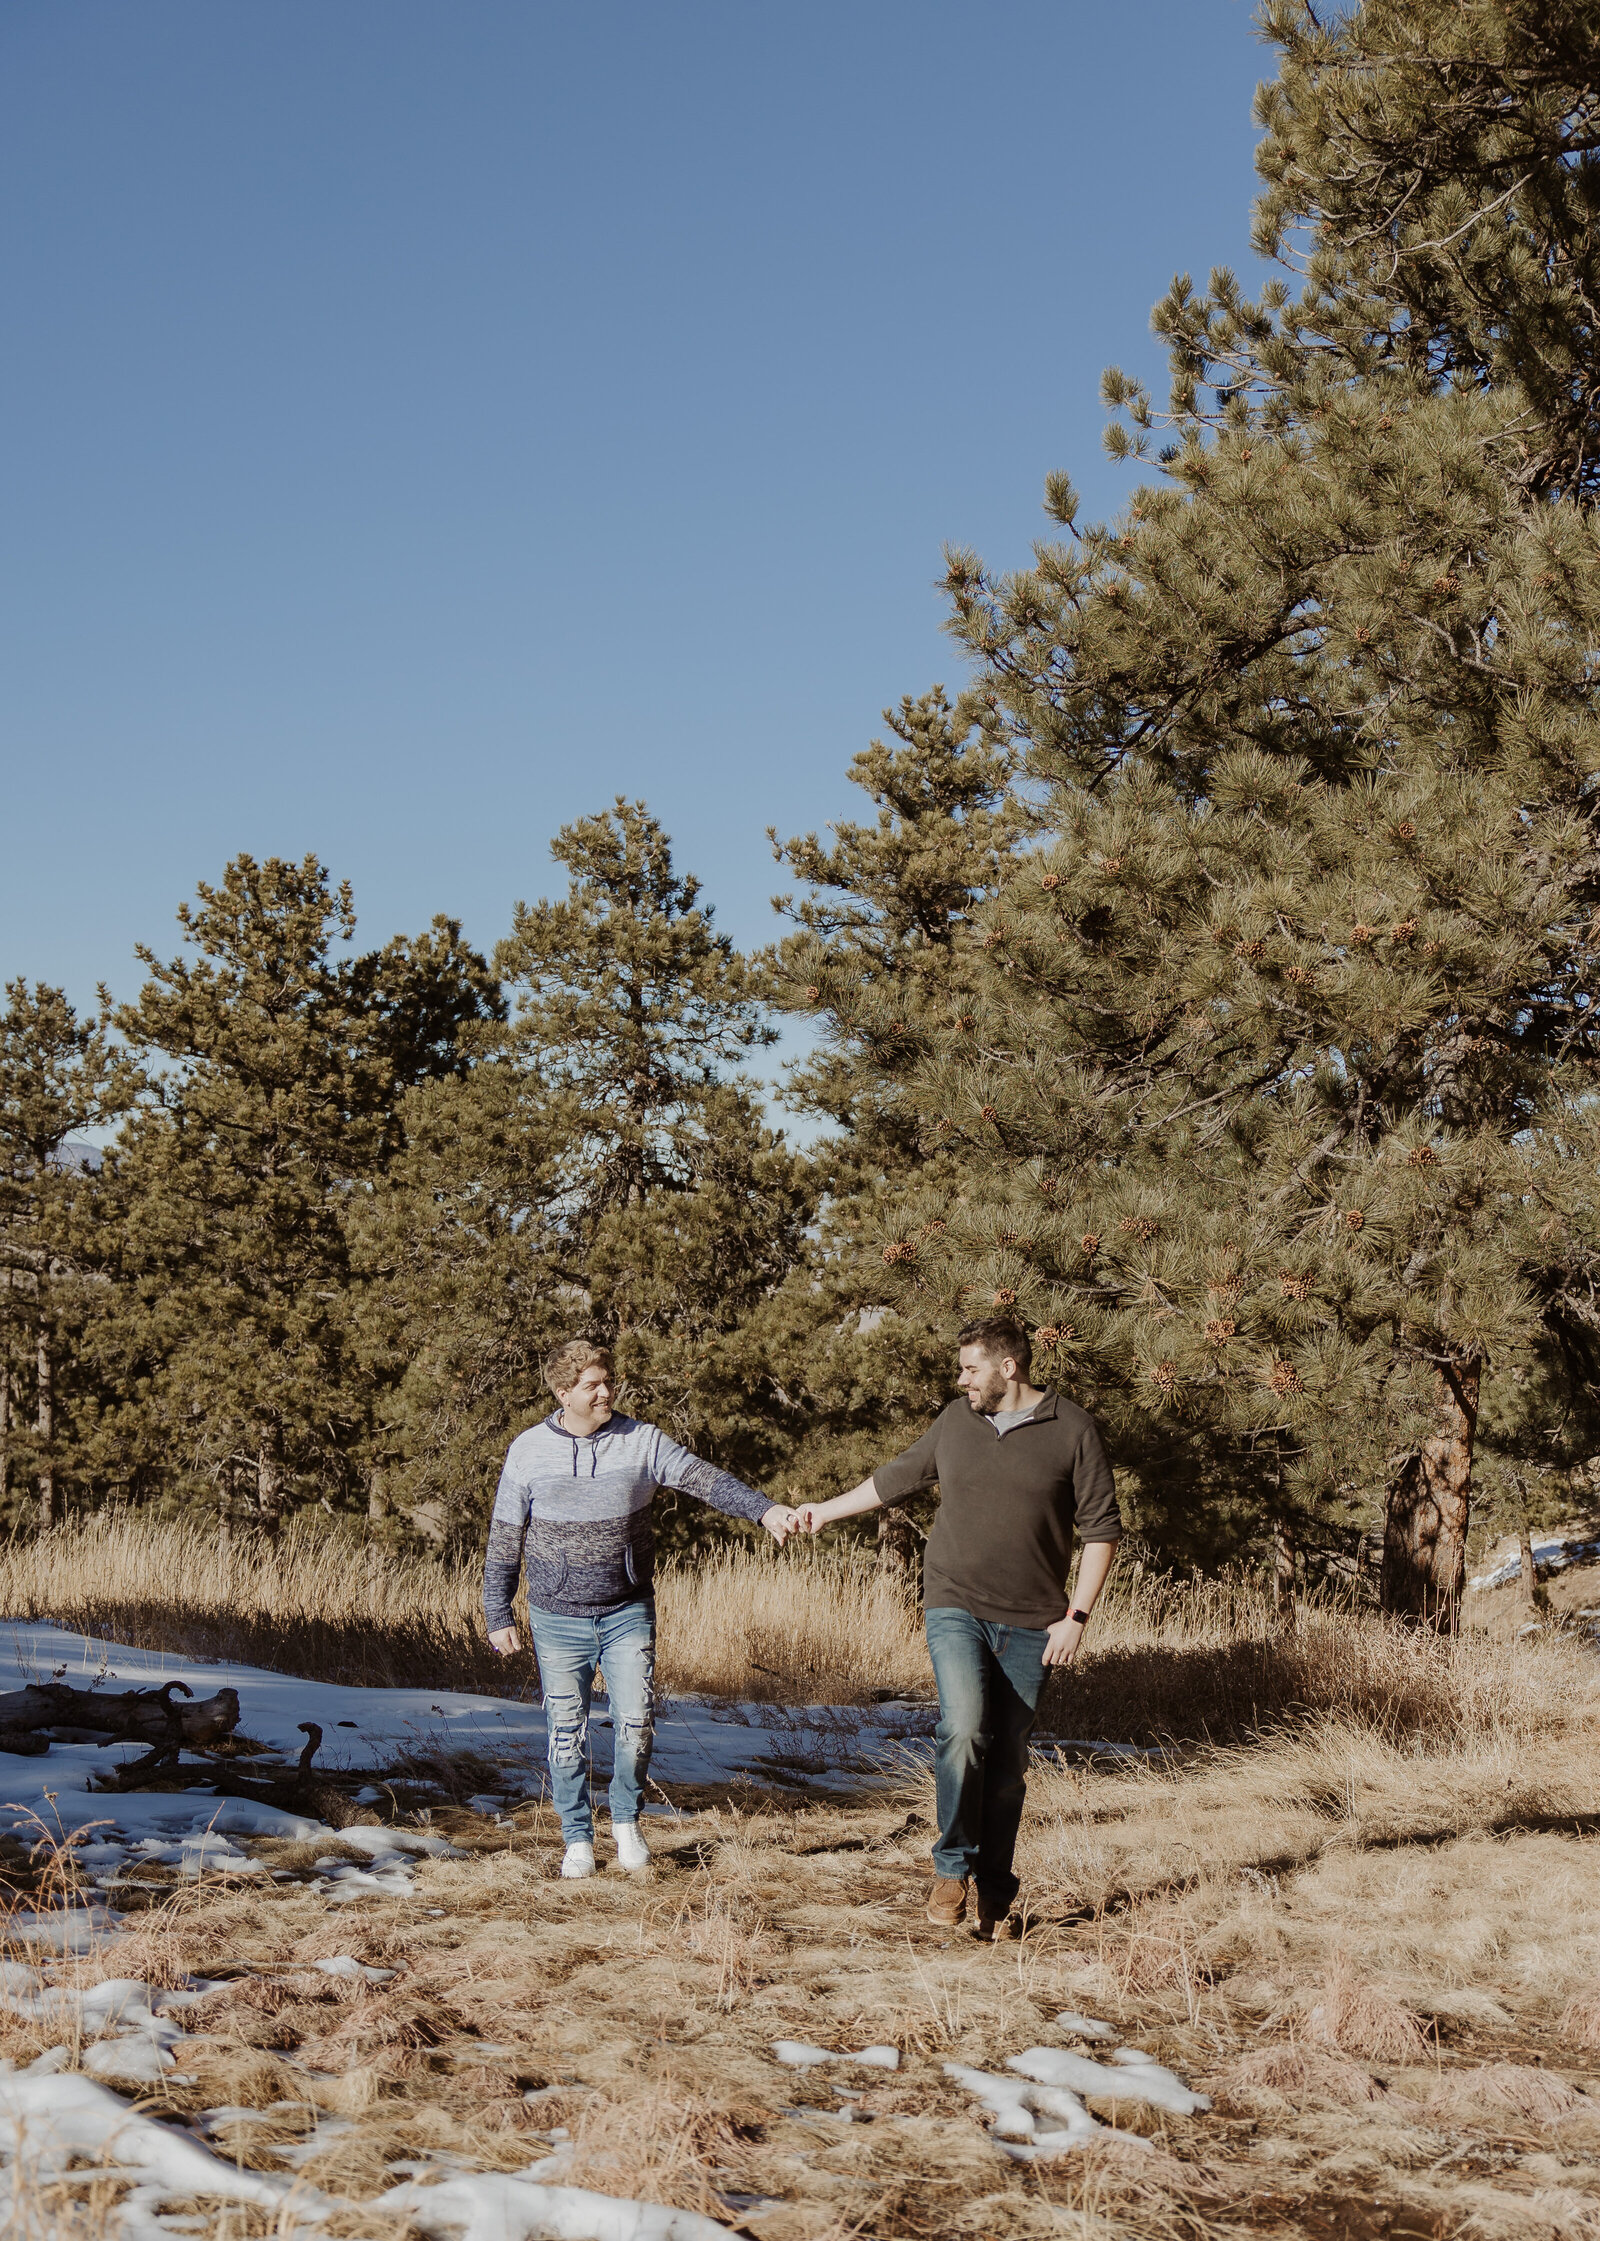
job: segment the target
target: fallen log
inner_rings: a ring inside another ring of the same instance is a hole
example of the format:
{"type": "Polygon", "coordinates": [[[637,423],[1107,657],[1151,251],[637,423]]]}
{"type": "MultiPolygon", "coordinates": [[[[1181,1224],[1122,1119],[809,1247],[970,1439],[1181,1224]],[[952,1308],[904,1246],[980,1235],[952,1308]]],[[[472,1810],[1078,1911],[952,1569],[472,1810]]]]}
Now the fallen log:
{"type": "Polygon", "coordinates": [[[241,1717],[237,1691],[226,1687],[197,1702],[186,1684],[174,1679],[154,1689],[111,1692],[92,1689],[82,1690],[57,1682],[30,1684],[22,1690],[0,1694],[0,1750],[34,1756],[48,1749],[49,1731],[60,1729],[72,1731],[99,1742],[123,1740],[176,1749],[209,1749],[225,1744],[241,1717]]]}
{"type": "Polygon", "coordinates": [[[214,1786],[219,1796],[246,1798],[286,1811],[313,1817],[336,1829],[351,1826],[361,1821],[376,1822],[377,1816],[362,1813],[334,1783],[317,1773],[312,1763],[324,1737],[321,1726],[313,1722],[300,1722],[299,1729],[308,1739],[294,1768],[274,1777],[247,1779],[226,1771],[218,1777],[214,1786]]]}

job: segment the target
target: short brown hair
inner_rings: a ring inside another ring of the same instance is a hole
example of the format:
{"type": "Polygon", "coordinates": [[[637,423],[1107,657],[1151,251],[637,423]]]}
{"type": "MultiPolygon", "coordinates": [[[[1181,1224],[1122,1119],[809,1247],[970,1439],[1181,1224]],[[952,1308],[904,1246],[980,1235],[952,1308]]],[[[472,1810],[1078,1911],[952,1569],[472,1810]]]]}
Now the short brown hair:
{"type": "Polygon", "coordinates": [[[978,1346],[990,1361],[997,1363],[1006,1358],[1012,1358],[1020,1376],[1026,1377],[1031,1369],[1031,1343],[1027,1333],[1020,1324],[1005,1316],[979,1320],[962,1328],[957,1337],[958,1349],[968,1346],[978,1346]]]}
{"type": "Polygon", "coordinates": [[[609,1373],[613,1368],[613,1358],[610,1350],[592,1339],[581,1337],[570,1339],[559,1346],[547,1357],[544,1367],[545,1380],[551,1391],[558,1396],[571,1387],[588,1367],[601,1364],[609,1373]]]}

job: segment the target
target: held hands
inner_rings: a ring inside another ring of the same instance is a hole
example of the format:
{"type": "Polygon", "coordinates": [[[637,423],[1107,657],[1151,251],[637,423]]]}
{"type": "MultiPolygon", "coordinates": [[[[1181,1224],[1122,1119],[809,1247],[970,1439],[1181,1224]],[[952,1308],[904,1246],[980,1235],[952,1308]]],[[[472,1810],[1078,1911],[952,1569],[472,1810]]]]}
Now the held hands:
{"type": "Polygon", "coordinates": [[[771,1534],[778,1546],[782,1547],[790,1536],[800,1528],[802,1513],[793,1508],[783,1505],[773,1505],[765,1511],[760,1521],[762,1527],[771,1534]]]}

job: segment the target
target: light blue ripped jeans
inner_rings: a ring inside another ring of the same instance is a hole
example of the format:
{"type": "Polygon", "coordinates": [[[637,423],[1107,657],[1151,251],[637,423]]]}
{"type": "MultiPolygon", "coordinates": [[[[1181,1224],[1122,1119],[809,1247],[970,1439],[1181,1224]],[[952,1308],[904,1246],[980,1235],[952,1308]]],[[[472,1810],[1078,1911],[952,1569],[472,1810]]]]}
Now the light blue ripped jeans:
{"type": "Polygon", "coordinates": [[[614,1761],[608,1796],[613,1826],[637,1822],[653,1743],[653,1689],[656,1612],[650,1599],[632,1602],[597,1618],[563,1615],[529,1607],[529,1620],[540,1671],[547,1721],[552,1796],[565,1842],[594,1841],[587,1725],[596,1670],[602,1670],[612,1713],[614,1761]]]}

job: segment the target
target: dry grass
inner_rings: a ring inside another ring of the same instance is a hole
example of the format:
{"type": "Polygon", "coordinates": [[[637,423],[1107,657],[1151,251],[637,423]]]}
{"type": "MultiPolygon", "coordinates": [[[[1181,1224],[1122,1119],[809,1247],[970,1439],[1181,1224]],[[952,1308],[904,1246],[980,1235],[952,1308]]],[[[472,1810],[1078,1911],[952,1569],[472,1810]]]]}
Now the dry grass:
{"type": "MultiPolygon", "coordinates": [[[[224,1545],[204,1526],[108,1513],[43,1537],[16,1538],[0,1547],[0,1614],[49,1622],[87,1636],[198,1659],[241,1662],[353,1685],[434,1687],[520,1696],[538,1687],[531,1653],[507,1662],[491,1652],[484,1635],[480,1569],[406,1554],[301,1525],[274,1542],[242,1537],[224,1545]]],[[[666,1690],[787,1702],[863,1702],[888,1692],[922,1692],[932,1685],[918,1618],[897,1584],[806,1546],[719,1553],[692,1570],[665,1565],[658,1586],[662,1641],[659,1678],[666,1690]]]]}
{"type": "MultiPolygon", "coordinates": [[[[523,1697],[538,1690],[532,1654],[501,1661],[484,1641],[478,1568],[415,1557],[302,1525],[273,1543],[240,1539],[225,1547],[204,1527],[108,1514],[42,1538],[16,1539],[0,1547],[0,1613],[182,1657],[238,1661],[355,1685],[441,1687],[523,1697]]],[[[1125,1566],[1115,1574],[1078,1663],[1046,1691],[1042,1734],[1143,1744],[1225,1744],[1329,1720],[1384,1735],[1467,1741],[1490,1725],[1506,1733],[1524,1703],[1537,1726],[1541,1649],[1470,1633],[1456,1644],[1410,1634],[1350,1611],[1302,1605],[1286,1627],[1252,1581],[1178,1581],[1125,1566]]],[[[659,1683],[663,1690],[786,1704],[862,1704],[884,1696],[932,1693],[919,1616],[900,1582],[845,1549],[799,1545],[731,1550],[661,1571],[659,1683]]]]}
{"type": "MultiPolygon", "coordinates": [[[[767,2241],[1166,2241],[1317,2235],[1319,2241],[1600,2241],[1600,1897],[1592,1831],[1600,1827],[1600,1664],[1576,1643],[1409,1645],[1379,1629],[1349,1650],[1366,1688],[1337,1697],[1332,1651],[1304,1618],[1294,1637],[1310,1705],[1249,1743],[1202,1747],[1151,1765],[1062,1758],[1035,1771],[1020,1851],[1030,1922],[1021,1944],[985,1948],[926,1924],[928,1790],[862,1802],[707,1807],[652,1826],[654,1877],[562,1884],[555,1822],[532,1804],[505,1829],[445,1806],[434,1819],[470,1856],[419,1865],[413,1893],[333,1909],[307,1884],[188,1890],[137,1919],[130,1935],[63,1970],[178,1982],[187,1972],[234,1975],[189,2017],[182,2071],[151,2103],[177,2118],[224,2104],[255,2112],[227,2131],[226,2151],[265,2169],[307,2129],[306,2100],[346,2122],[302,2169],[307,2183],[367,2202],[407,2157],[513,2172],[552,2152],[563,2180],[694,2208],[767,2241]],[[1058,2010],[1097,2012],[1216,2100],[1212,2112],[1180,2120],[1122,2102],[1095,2104],[1124,2134],[1057,2165],[1019,2165],[1002,2158],[943,2064],[999,2069],[1026,2045],[1058,2043],[1058,2010]],[[782,2070],[769,2054],[778,2037],[902,2050],[898,2073],[782,2070]],[[309,1964],[340,1951],[402,1972],[378,1987],[322,1975],[309,1964]],[[866,2123],[842,2121],[836,2085],[860,2089],[866,2123]]],[[[1125,1608],[1104,1633],[1105,1655],[1156,1647],[1205,1654],[1183,1612],[1125,1608]]],[[[47,2035],[17,2019],[0,2033],[0,2053],[29,2060],[47,2035]]],[[[735,1571],[722,1585],[742,1623],[762,1607],[735,1571]]],[[[363,2212],[347,2230],[378,2235],[385,2221],[363,2212]]]]}

